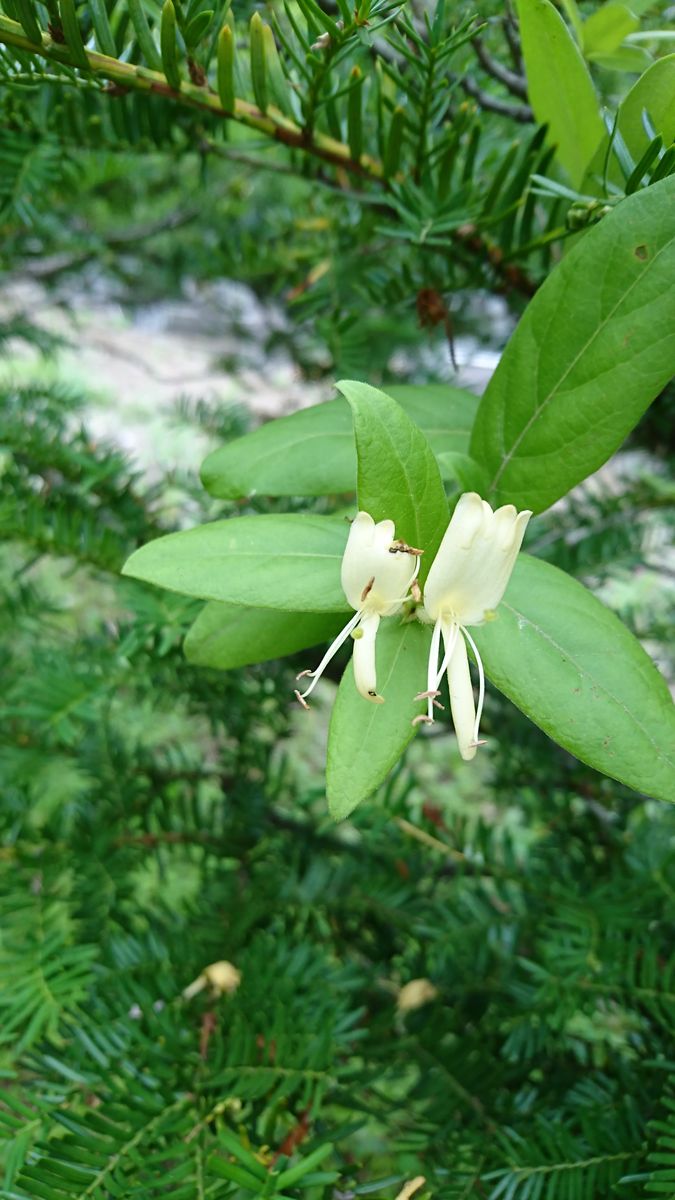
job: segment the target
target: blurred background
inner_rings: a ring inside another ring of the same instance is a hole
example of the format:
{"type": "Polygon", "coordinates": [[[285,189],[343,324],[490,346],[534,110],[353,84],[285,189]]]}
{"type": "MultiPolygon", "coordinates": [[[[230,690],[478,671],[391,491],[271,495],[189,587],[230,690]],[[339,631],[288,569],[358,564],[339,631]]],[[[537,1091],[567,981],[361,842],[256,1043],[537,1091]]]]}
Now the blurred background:
{"type": "MultiPolygon", "coordinates": [[[[660,148],[643,167],[617,137],[608,142],[603,185],[570,185],[529,106],[515,15],[507,5],[483,4],[478,37],[473,7],[374,5],[381,27],[347,47],[329,96],[352,152],[379,140],[407,85],[406,132],[386,198],[370,180],[237,124],[106,82],[5,43],[0,56],[0,673],[0,1002],[4,1197],[68,1197],[397,1197],[408,1182],[419,1197],[566,1200],[672,1195],[673,1101],[675,814],[573,760],[491,688],[483,721],[488,748],[474,764],[461,763],[447,719],[416,740],[379,794],[338,827],[327,818],[323,778],[327,724],[341,661],[318,694],[310,719],[292,701],[295,677],[308,655],[225,673],[187,663],[180,645],[201,604],[119,577],[126,555],[160,533],[237,513],[334,508],[346,499],[213,501],[200,487],[198,467],[206,452],[271,418],[334,396],[334,379],[450,384],[481,393],[527,300],[576,238],[625,194],[666,172],[667,136],[649,126],[643,136],[660,148]],[[368,79],[369,99],[355,112],[353,71],[368,79]]],[[[673,388],[659,398],[614,461],[531,525],[527,548],[588,583],[642,640],[666,677],[673,681],[673,388]]],[[[638,74],[665,58],[673,9],[644,5],[561,5],[569,20],[632,14],[605,43],[581,41],[609,127],[638,74]]],[[[298,92],[310,87],[326,29],[302,6],[235,4],[235,43],[246,48],[250,16],[259,9],[300,57],[298,92]],[[302,17],[306,46],[291,42],[302,17]]],[[[132,28],[118,5],[108,9],[119,59],[139,63],[132,28]]],[[[194,49],[193,61],[208,71],[214,46],[194,49]]],[[[333,22],[344,6],[322,5],[333,22]]]]}

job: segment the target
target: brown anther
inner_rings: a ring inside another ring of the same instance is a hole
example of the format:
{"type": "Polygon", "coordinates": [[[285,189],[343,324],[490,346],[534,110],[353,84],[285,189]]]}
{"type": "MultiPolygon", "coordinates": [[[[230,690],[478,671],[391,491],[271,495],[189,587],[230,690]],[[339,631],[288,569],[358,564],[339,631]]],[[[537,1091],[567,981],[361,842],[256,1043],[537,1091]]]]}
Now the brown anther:
{"type": "Polygon", "coordinates": [[[419,693],[413,698],[417,701],[431,698],[434,699],[440,695],[440,691],[431,689],[431,690],[424,691],[419,693]]]}
{"type": "Polygon", "coordinates": [[[425,714],[420,714],[413,718],[411,724],[415,726],[422,723],[430,724],[434,723],[432,718],[431,718],[425,714]]]}
{"type": "Polygon", "coordinates": [[[364,602],[372,589],[375,581],[375,577],[372,577],[364,588],[361,594],[361,602],[364,602]]]}
{"type": "Polygon", "coordinates": [[[296,680],[312,675],[312,671],[309,669],[305,669],[296,675],[296,680]]]}
{"type": "Polygon", "coordinates": [[[305,710],[309,711],[310,707],[297,689],[294,693],[296,698],[300,704],[305,710]]]}
{"type": "Polygon", "coordinates": [[[411,594],[413,599],[416,604],[420,604],[422,601],[422,593],[421,589],[417,580],[413,580],[412,585],[411,583],[410,588],[411,594]]]}
{"type": "Polygon", "coordinates": [[[421,556],[425,552],[421,549],[413,547],[401,540],[395,540],[389,548],[389,553],[395,553],[402,552],[417,557],[421,556]]]}
{"type": "Polygon", "coordinates": [[[475,748],[486,745],[487,743],[485,739],[480,740],[474,740],[469,744],[471,748],[475,748]]]}
{"type": "Polygon", "coordinates": [[[438,700],[434,699],[433,702],[433,706],[438,709],[442,711],[444,711],[444,706],[438,700]]]}

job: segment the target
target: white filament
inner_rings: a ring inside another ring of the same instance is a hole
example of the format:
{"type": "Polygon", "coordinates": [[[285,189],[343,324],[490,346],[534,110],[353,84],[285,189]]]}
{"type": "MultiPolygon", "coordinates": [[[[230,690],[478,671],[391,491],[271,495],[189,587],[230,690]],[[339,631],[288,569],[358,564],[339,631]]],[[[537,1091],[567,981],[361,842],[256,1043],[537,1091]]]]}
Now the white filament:
{"type": "Polygon", "coordinates": [[[454,621],[450,623],[449,629],[443,627],[444,654],[439,667],[439,655],[442,618],[439,618],[435,623],[432,635],[429,654],[427,676],[427,693],[421,693],[420,697],[427,696],[427,721],[434,722],[433,703],[434,697],[448,668],[460,633],[466,639],[474,655],[479,675],[478,698],[473,733],[473,743],[478,745],[478,737],[485,696],[485,678],[482,660],[475,642],[467,628],[454,621]]]}
{"type": "Polygon", "coordinates": [[[362,619],[363,611],[358,611],[347,623],[333,641],[316,669],[309,674],[313,681],[302,695],[299,699],[304,700],[311,694],[328,664],[362,619]]]}

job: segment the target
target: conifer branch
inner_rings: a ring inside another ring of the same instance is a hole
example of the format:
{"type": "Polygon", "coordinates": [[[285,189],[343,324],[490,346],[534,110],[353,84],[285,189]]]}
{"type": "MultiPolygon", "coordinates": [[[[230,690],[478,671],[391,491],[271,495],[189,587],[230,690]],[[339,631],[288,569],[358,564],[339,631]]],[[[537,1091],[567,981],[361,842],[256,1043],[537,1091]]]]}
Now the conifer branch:
{"type": "MultiPolygon", "coordinates": [[[[162,72],[118,60],[98,52],[85,50],[88,68],[95,77],[108,80],[115,89],[153,94],[187,106],[197,108],[214,116],[232,119],[292,149],[304,152],[359,176],[379,180],[383,174],[381,164],[366,154],[361,155],[358,161],[354,159],[347,145],[316,130],[303,129],[271,106],[265,113],[249,102],[236,98],[234,112],[226,112],[217,94],[206,87],[183,80],[179,89],[171,88],[162,72]]],[[[40,44],[29,41],[20,24],[0,14],[0,42],[73,68],[80,66],[71,50],[44,33],[40,44]]]]}

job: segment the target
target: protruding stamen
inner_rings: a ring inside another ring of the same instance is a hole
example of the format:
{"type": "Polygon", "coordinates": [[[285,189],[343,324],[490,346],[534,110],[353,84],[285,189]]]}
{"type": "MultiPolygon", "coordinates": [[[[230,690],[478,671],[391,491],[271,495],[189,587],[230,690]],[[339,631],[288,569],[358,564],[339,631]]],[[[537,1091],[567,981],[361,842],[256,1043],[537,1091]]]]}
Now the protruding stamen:
{"type": "MultiPolygon", "coordinates": [[[[408,589],[410,589],[417,578],[421,565],[421,557],[417,556],[415,559],[415,568],[412,576],[408,584],[408,589]]],[[[423,553],[420,550],[419,554],[423,553]]]]}
{"type": "Polygon", "coordinates": [[[456,643],[459,631],[458,626],[453,623],[450,627],[448,635],[446,640],[446,627],[443,628],[443,636],[445,651],[443,658],[435,679],[435,685],[437,688],[448,668],[456,643]]]}
{"type": "Polygon", "coordinates": [[[312,683],[298,698],[303,701],[311,693],[318,682],[326,667],[338,650],[351,634],[361,620],[363,615],[361,611],[355,613],[331,644],[318,666],[314,671],[302,672],[312,677],[312,683]]]}
{"type": "MultiPolygon", "coordinates": [[[[308,711],[310,707],[307,703],[302,694],[296,689],[294,692],[296,698],[303,708],[308,711]]],[[[305,672],[308,674],[310,672],[305,672]]]]}
{"type": "Polygon", "coordinates": [[[485,692],[485,678],[482,660],[474,640],[466,628],[462,626],[461,629],[462,633],[469,644],[474,654],[479,675],[479,694],[474,727],[473,742],[476,745],[485,744],[478,740],[478,732],[484,704],[485,692]]]}
{"type": "Polygon", "coordinates": [[[313,672],[309,669],[305,669],[296,675],[296,681],[304,677],[311,676],[313,672]]]}
{"type": "Polygon", "coordinates": [[[392,554],[400,552],[418,557],[425,553],[423,549],[416,548],[399,539],[392,542],[388,552],[392,554]]]}
{"type": "Polygon", "coordinates": [[[420,714],[411,720],[411,724],[415,726],[421,723],[432,724],[434,723],[433,717],[430,717],[426,714],[420,714]]]}
{"type": "Polygon", "coordinates": [[[417,701],[430,698],[435,699],[441,693],[437,690],[429,690],[418,693],[414,698],[414,700],[417,701]]]}
{"type": "Polygon", "coordinates": [[[431,640],[428,663],[426,696],[427,702],[427,718],[430,723],[434,721],[432,700],[438,693],[438,675],[437,670],[440,644],[441,630],[441,623],[439,619],[434,626],[431,640]]]}

